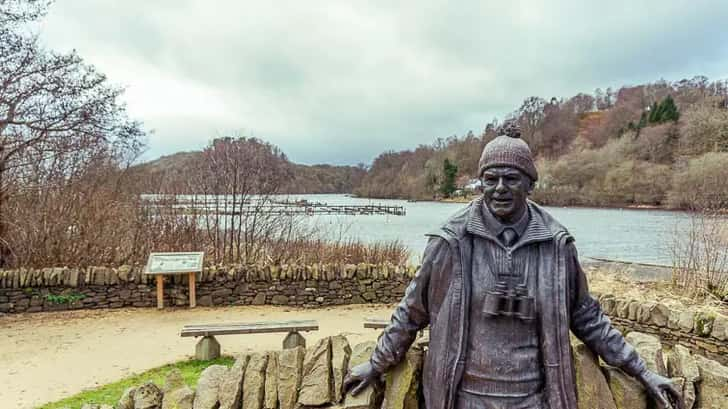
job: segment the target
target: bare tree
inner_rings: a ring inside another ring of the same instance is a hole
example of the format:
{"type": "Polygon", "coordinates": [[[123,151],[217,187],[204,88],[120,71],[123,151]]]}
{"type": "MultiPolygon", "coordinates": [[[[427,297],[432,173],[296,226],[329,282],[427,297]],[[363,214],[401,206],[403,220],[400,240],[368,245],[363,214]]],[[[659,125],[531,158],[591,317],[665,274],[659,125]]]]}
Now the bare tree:
{"type": "Polygon", "coordinates": [[[118,101],[123,89],[109,85],[105,76],[83,62],[75,52],[64,54],[46,50],[39,45],[37,36],[26,33],[24,24],[45,14],[48,1],[32,1],[27,2],[7,1],[0,2],[0,265],[5,264],[9,251],[6,239],[7,220],[4,216],[4,209],[13,195],[34,191],[41,192],[51,183],[63,183],[73,179],[87,166],[101,156],[127,155],[127,159],[133,157],[140,150],[142,133],[140,124],[127,118],[124,105],[118,101]]]}

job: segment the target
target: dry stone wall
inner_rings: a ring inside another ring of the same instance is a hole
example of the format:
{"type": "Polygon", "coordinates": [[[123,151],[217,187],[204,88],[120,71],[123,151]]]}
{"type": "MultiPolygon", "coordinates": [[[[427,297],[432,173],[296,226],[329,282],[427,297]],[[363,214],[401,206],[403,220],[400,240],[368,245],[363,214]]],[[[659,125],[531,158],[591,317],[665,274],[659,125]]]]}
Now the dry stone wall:
{"type": "MultiPolygon", "coordinates": [[[[117,403],[117,409],[162,409],[166,408],[189,409],[303,409],[312,407],[344,409],[415,409],[422,407],[422,367],[427,351],[427,342],[423,339],[410,349],[400,364],[387,372],[384,388],[369,387],[355,397],[343,394],[342,383],[346,370],[368,360],[375,344],[368,342],[351,347],[344,336],[323,339],[306,351],[301,347],[285,351],[239,356],[231,368],[219,365],[212,365],[204,370],[193,390],[182,382],[179,373],[171,372],[162,387],[149,383],[126,390],[117,403]]],[[[632,339],[649,366],[661,374],[671,378],[679,385],[686,400],[686,409],[724,409],[728,398],[728,367],[685,350],[664,349],[657,337],[634,332],[632,339]]],[[[640,384],[616,368],[606,366],[584,345],[576,341],[572,346],[576,374],[578,409],[644,409],[656,406],[640,384]]],[[[87,408],[95,408],[89,401],[87,408]]]]}
{"type": "Polygon", "coordinates": [[[635,331],[658,336],[663,344],[670,346],[680,344],[711,359],[716,360],[728,366],[728,316],[708,309],[695,307],[669,307],[662,303],[639,301],[626,298],[621,298],[611,294],[594,294],[599,300],[603,310],[610,318],[614,326],[624,333],[635,331]]]}
{"type": "MultiPolygon", "coordinates": [[[[197,278],[197,301],[200,306],[235,305],[278,305],[308,307],[370,303],[393,303],[399,301],[416,271],[416,266],[361,264],[268,265],[236,265],[207,267],[197,278]]],[[[80,309],[134,307],[152,307],[156,305],[156,297],[154,277],[142,274],[141,267],[122,266],[118,268],[92,267],[84,269],[58,268],[8,270],[0,271],[0,314],[80,309]]],[[[728,364],[728,315],[701,309],[668,307],[664,304],[621,298],[611,294],[594,294],[613,323],[623,332],[638,331],[658,336],[667,345],[681,344],[723,364],[728,364]]],[[[167,276],[165,280],[165,305],[184,306],[188,305],[188,285],[186,276],[167,276]]]]}
{"type": "MultiPolygon", "coordinates": [[[[415,272],[417,267],[386,264],[362,264],[265,265],[237,265],[206,268],[196,279],[197,304],[201,306],[230,305],[281,305],[307,307],[368,303],[390,303],[398,301],[415,272]]],[[[151,307],[156,305],[155,277],[142,274],[141,267],[122,266],[118,268],[92,267],[84,269],[60,268],[6,270],[0,272],[0,313],[16,313],[98,308],[151,307]]],[[[165,277],[164,305],[188,306],[188,284],[186,275],[165,277]]]]}

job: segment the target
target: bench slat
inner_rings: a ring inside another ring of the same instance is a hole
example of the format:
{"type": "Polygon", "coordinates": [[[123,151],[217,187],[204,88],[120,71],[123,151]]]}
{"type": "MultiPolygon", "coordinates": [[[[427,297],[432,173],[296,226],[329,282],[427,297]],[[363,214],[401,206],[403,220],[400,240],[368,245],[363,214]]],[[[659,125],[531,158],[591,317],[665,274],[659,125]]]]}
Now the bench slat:
{"type": "Polygon", "coordinates": [[[190,325],[183,327],[180,335],[183,337],[217,335],[240,334],[265,333],[304,331],[314,331],[319,329],[318,322],[311,320],[307,321],[268,322],[248,323],[230,323],[190,325]]]}
{"type": "Polygon", "coordinates": [[[376,329],[382,329],[386,328],[389,324],[391,320],[377,319],[366,319],[363,325],[365,327],[363,328],[376,329]]]}
{"type": "Polygon", "coordinates": [[[235,326],[255,328],[260,327],[274,327],[278,326],[283,327],[288,327],[297,325],[304,326],[317,326],[318,324],[316,320],[292,320],[290,321],[274,321],[252,322],[231,322],[221,323],[199,324],[189,324],[184,326],[184,328],[209,328],[220,327],[235,326]]]}

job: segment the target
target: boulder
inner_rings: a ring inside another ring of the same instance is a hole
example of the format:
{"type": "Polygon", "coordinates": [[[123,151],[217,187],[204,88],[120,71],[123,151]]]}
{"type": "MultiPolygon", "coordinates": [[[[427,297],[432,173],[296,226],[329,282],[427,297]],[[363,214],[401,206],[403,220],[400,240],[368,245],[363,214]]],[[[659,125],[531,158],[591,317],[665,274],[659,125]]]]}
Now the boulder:
{"type": "Polygon", "coordinates": [[[384,399],[384,409],[418,409],[418,395],[420,383],[420,375],[424,358],[424,353],[421,347],[416,346],[411,348],[407,353],[404,360],[386,374],[386,385],[384,399]]]}
{"type": "Polygon", "coordinates": [[[692,331],[693,327],[693,313],[685,308],[671,308],[669,313],[668,320],[668,328],[680,330],[688,333],[692,331]]]}
{"type": "Polygon", "coordinates": [[[241,405],[241,401],[243,388],[243,379],[250,356],[244,355],[237,359],[231,368],[226,373],[220,383],[218,392],[220,405],[219,409],[239,409],[241,405]]]}
{"type": "Polygon", "coordinates": [[[134,394],[137,388],[132,387],[128,387],[123,393],[120,399],[116,405],[117,409],[134,409],[134,394]]]}
{"type": "Polygon", "coordinates": [[[580,342],[573,345],[572,351],[574,366],[576,374],[577,401],[579,409],[616,409],[616,407],[606,380],[599,366],[596,355],[584,344],[580,342]]]}
{"type": "Polygon", "coordinates": [[[307,351],[304,361],[302,380],[298,400],[299,404],[305,406],[319,406],[332,402],[331,357],[331,339],[327,337],[322,339],[313,347],[307,351]]]}
{"type": "Polygon", "coordinates": [[[148,382],[137,388],[134,394],[134,409],[161,409],[163,395],[161,389],[152,382],[148,382]]]}
{"type": "Polygon", "coordinates": [[[187,386],[182,387],[164,393],[162,404],[162,409],[192,409],[195,395],[195,392],[187,386]]]}
{"type": "Polygon", "coordinates": [[[280,409],[294,409],[298,398],[298,391],[300,387],[302,377],[303,363],[305,356],[305,349],[299,346],[294,348],[281,350],[278,356],[278,373],[277,377],[278,393],[278,400],[280,409]]]}
{"type": "Polygon", "coordinates": [[[341,335],[331,337],[331,361],[333,381],[333,402],[340,402],[343,398],[343,381],[348,370],[348,366],[351,353],[351,348],[347,339],[341,335]]]}
{"type": "Polygon", "coordinates": [[[634,331],[627,334],[626,339],[637,351],[641,357],[645,360],[648,369],[663,376],[667,376],[667,371],[665,367],[662,351],[662,346],[660,341],[657,337],[634,331]]]}
{"type": "Polygon", "coordinates": [[[646,392],[640,382],[622,372],[620,369],[604,365],[603,369],[606,376],[616,409],[647,409],[648,405],[648,398],[646,392]]]}
{"type": "Polygon", "coordinates": [[[669,376],[673,378],[681,378],[683,381],[680,387],[687,409],[692,409],[696,399],[696,382],[700,380],[699,370],[694,359],[687,348],[677,343],[667,356],[668,370],[669,376]]]}
{"type": "Polygon", "coordinates": [[[219,405],[219,386],[222,380],[228,371],[228,367],[221,365],[211,365],[202,372],[198,380],[197,387],[193,403],[193,409],[216,409],[219,405]]]}
{"type": "Polygon", "coordinates": [[[264,409],[277,409],[278,405],[278,352],[268,352],[268,362],[265,375],[264,400],[263,405],[264,409]]]}
{"type": "Polygon", "coordinates": [[[646,324],[650,323],[651,316],[653,309],[657,306],[656,302],[648,301],[640,305],[637,314],[637,322],[646,324]]]}
{"type": "Polygon", "coordinates": [[[649,323],[661,327],[667,327],[670,311],[668,307],[661,303],[657,303],[649,309],[649,323]]]}
{"type": "Polygon", "coordinates": [[[717,314],[713,323],[713,327],[711,335],[715,338],[724,341],[728,340],[728,316],[717,314]]]}
{"type": "Polygon", "coordinates": [[[698,401],[697,407],[704,409],[725,409],[728,401],[728,367],[724,366],[713,360],[708,359],[696,354],[694,356],[700,375],[701,380],[697,389],[698,401]]]}
{"type": "Polygon", "coordinates": [[[670,377],[681,377],[690,382],[697,382],[700,378],[700,372],[694,357],[693,357],[688,348],[684,347],[683,345],[677,344],[667,356],[668,360],[668,372],[670,377]]]}
{"type": "MultiPolygon", "coordinates": [[[[381,404],[383,395],[377,387],[370,385],[354,397],[348,393],[344,399],[343,408],[348,409],[372,409],[379,408],[381,404]]],[[[353,348],[349,364],[350,369],[369,360],[376,346],[376,342],[372,341],[358,344],[353,348]]]]}
{"type": "Polygon", "coordinates": [[[246,369],[243,384],[243,388],[242,409],[262,409],[263,405],[265,382],[265,376],[268,359],[268,355],[255,353],[251,356],[246,369]]]}

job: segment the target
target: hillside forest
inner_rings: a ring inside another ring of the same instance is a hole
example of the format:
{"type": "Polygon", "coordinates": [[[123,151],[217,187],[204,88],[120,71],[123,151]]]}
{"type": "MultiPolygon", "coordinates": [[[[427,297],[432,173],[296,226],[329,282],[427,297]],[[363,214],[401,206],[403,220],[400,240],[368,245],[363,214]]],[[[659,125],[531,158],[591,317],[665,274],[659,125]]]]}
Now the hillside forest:
{"type": "MultiPolygon", "coordinates": [[[[728,208],[728,81],[709,81],[705,76],[673,82],[664,81],[606,90],[597,89],[593,94],[581,93],[569,98],[529,97],[505,119],[516,120],[522,128],[522,136],[529,144],[536,158],[540,176],[533,195],[534,200],[547,205],[612,206],[656,206],[674,208],[705,207],[723,209],[728,208]]],[[[495,119],[478,135],[470,131],[466,135],[437,139],[434,143],[399,152],[388,151],[377,156],[355,194],[366,197],[428,200],[452,195],[454,190],[476,177],[478,160],[484,145],[495,137],[500,121],[495,119]],[[457,167],[454,187],[451,182],[453,165],[457,167]]]]}

